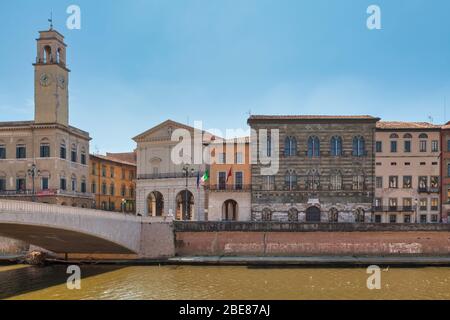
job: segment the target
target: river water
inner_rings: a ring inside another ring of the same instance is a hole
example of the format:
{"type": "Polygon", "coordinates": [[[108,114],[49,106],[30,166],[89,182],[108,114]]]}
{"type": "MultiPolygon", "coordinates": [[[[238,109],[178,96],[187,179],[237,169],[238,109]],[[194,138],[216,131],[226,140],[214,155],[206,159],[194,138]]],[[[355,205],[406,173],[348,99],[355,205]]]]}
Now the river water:
{"type": "Polygon", "coordinates": [[[211,299],[247,299],[254,300],[277,299],[289,300],[328,299],[443,299],[450,300],[450,268],[384,269],[381,273],[381,290],[369,290],[366,285],[368,276],[366,269],[354,268],[325,268],[285,268],[209,267],[174,266],[81,266],[81,290],[68,290],[66,283],[68,275],[65,266],[50,266],[42,268],[25,266],[0,266],[0,299],[147,299],[192,299],[196,300],[211,299]]]}

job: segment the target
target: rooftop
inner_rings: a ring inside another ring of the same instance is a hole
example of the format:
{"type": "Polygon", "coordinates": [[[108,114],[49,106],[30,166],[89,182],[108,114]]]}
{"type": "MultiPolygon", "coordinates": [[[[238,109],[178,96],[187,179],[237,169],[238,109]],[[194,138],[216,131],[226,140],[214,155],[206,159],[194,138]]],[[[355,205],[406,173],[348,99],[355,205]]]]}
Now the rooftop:
{"type": "Polygon", "coordinates": [[[377,121],[380,119],[369,115],[251,115],[248,121],[259,120],[366,120],[377,121]]]}
{"type": "Polygon", "coordinates": [[[91,154],[90,157],[92,158],[96,158],[102,160],[108,161],[116,163],[121,164],[132,166],[136,166],[136,163],[130,162],[116,158],[114,157],[97,154],[91,154]]]}
{"type": "Polygon", "coordinates": [[[381,121],[377,123],[377,129],[440,129],[441,127],[442,126],[432,124],[427,122],[411,122],[391,121],[381,121]]]}

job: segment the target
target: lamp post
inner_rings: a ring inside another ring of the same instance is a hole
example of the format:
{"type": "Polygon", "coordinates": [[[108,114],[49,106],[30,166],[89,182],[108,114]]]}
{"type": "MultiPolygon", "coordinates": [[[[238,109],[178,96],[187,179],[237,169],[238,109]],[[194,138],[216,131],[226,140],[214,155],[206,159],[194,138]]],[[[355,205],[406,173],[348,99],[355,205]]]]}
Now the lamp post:
{"type": "Polygon", "coordinates": [[[29,176],[32,178],[32,202],[36,202],[35,181],[35,177],[37,176],[40,176],[41,172],[37,168],[36,164],[32,164],[31,168],[27,171],[29,176]]]}
{"type": "Polygon", "coordinates": [[[185,196],[184,203],[185,201],[183,216],[183,220],[189,220],[188,207],[188,181],[189,175],[194,173],[195,169],[193,168],[191,168],[187,165],[185,165],[182,170],[184,174],[186,179],[185,190],[185,196]]]}

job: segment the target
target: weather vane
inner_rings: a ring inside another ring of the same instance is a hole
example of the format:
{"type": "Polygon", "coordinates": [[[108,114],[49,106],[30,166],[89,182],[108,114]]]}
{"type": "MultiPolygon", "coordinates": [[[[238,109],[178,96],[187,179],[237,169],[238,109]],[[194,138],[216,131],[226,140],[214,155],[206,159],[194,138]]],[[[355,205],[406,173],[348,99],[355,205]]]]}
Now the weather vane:
{"type": "Polygon", "coordinates": [[[50,19],[48,19],[48,21],[50,24],[50,30],[54,29],[53,28],[53,19],[52,10],[51,12],[50,19]]]}

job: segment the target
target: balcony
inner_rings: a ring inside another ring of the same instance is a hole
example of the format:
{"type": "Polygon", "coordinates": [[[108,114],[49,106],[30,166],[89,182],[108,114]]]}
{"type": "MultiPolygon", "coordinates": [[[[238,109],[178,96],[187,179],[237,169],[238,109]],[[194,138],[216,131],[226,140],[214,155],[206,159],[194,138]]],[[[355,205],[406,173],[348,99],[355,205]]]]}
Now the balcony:
{"type": "Polygon", "coordinates": [[[413,206],[374,206],[373,209],[374,212],[415,212],[415,207],[413,206]]]}
{"type": "Polygon", "coordinates": [[[436,187],[432,187],[428,188],[427,187],[423,188],[419,187],[418,189],[418,193],[426,193],[428,194],[435,193],[439,194],[440,192],[440,188],[436,187]]]}
{"type": "Polygon", "coordinates": [[[252,191],[252,185],[208,185],[210,186],[205,186],[205,189],[210,191],[213,192],[248,192],[252,191]]]}

